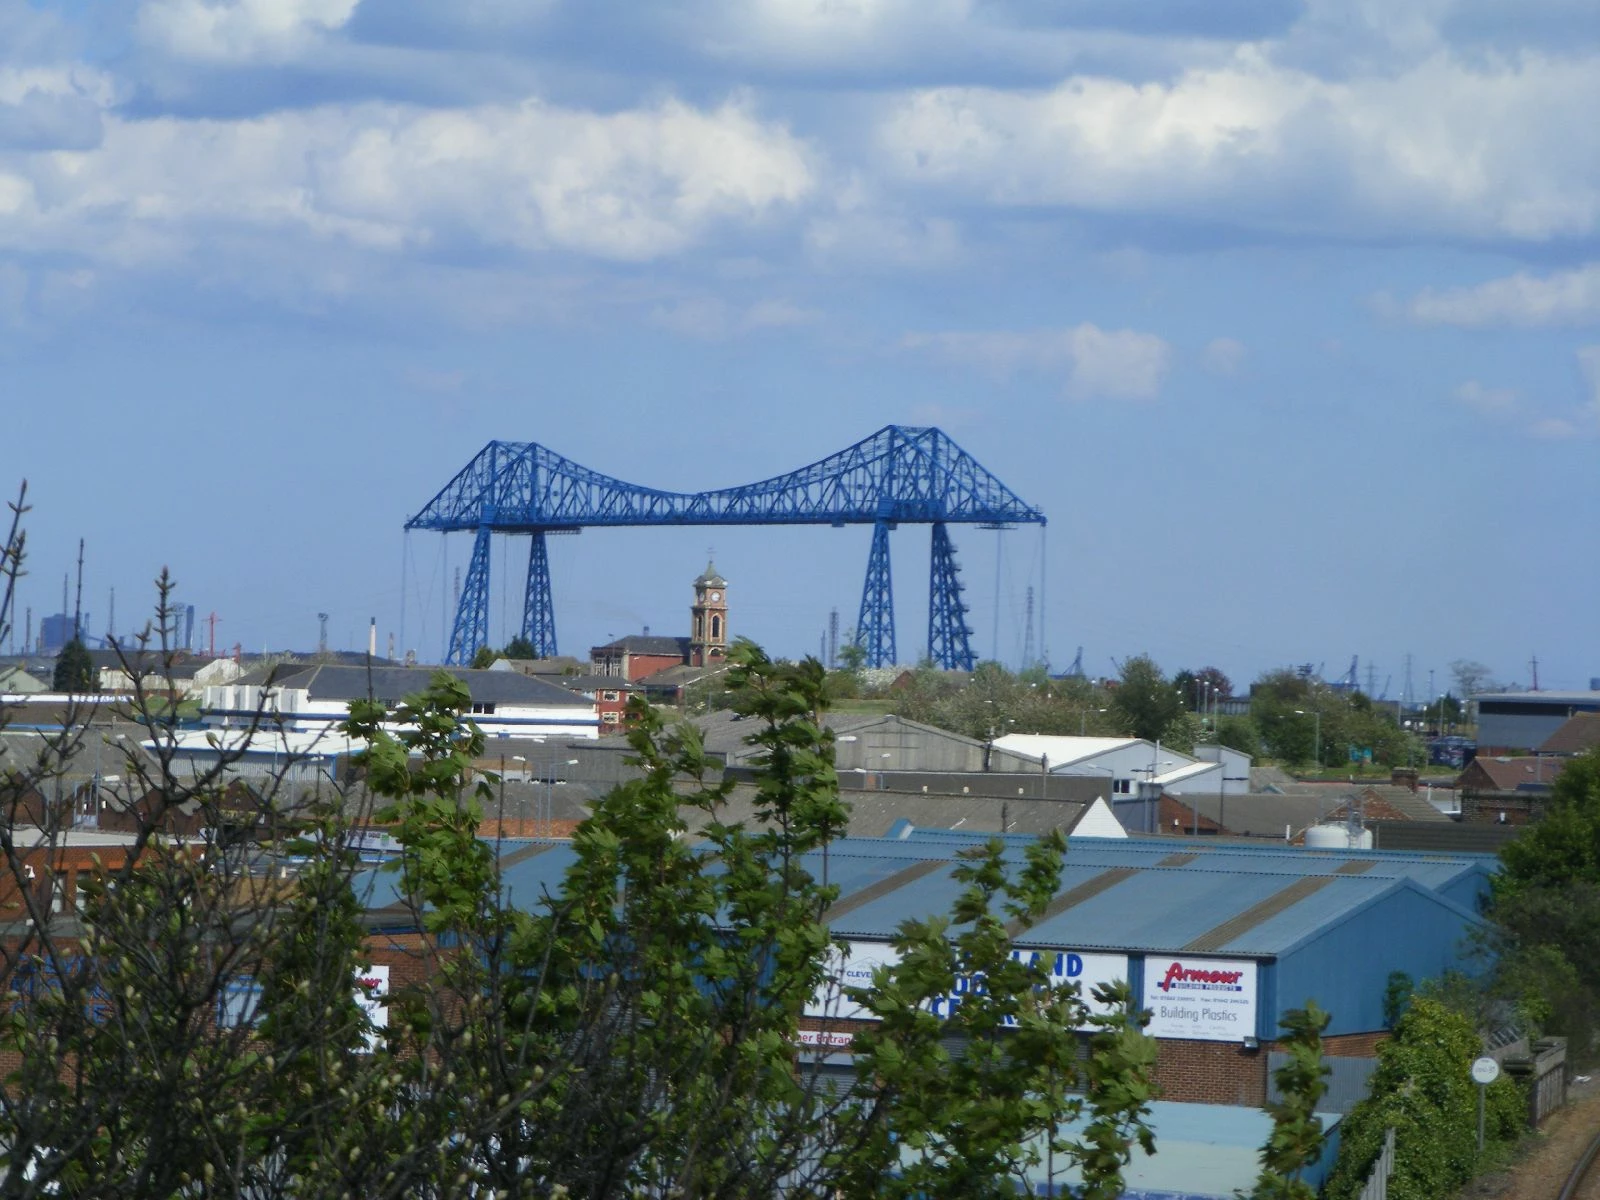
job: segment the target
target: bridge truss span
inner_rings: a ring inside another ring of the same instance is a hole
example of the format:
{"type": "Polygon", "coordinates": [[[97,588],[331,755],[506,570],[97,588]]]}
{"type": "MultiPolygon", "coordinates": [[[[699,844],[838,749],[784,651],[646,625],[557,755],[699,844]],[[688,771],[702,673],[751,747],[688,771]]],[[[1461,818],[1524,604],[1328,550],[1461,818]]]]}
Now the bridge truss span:
{"type": "Polygon", "coordinates": [[[406,523],[405,529],[475,533],[474,550],[452,627],[447,662],[468,663],[488,638],[490,537],[495,533],[532,537],[522,632],[542,657],[557,653],[545,534],[594,527],[685,526],[696,525],[873,524],[875,537],[856,635],[870,666],[891,665],[895,657],[887,533],[901,523],[933,526],[933,559],[930,575],[930,652],[941,667],[970,669],[974,662],[958,570],[946,525],[959,523],[993,527],[1046,523],[1042,511],[1028,504],[938,428],[890,426],[843,450],[797,470],[752,484],[699,492],[675,492],[645,487],[596,472],[536,443],[491,442],[406,523]]]}

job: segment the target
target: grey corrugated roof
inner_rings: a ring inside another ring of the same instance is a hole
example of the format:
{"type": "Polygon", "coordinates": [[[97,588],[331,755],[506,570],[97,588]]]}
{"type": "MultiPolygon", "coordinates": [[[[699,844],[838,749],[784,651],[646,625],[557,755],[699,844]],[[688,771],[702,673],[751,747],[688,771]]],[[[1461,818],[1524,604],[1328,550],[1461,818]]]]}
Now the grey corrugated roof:
{"type": "Polygon", "coordinates": [[[600,646],[594,647],[593,652],[610,651],[619,651],[631,654],[671,656],[687,656],[691,645],[689,637],[675,637],[639,634],[626,636],[600,646]]]}
{"type": "MultiPolygon", "coordinates": [[[[708,752],[726,755],[743,752],[749,748],[744,739],[756,728],[756,723],[730,710],[721,710],[711,713],[690,718],[690,723],[700,730],[704,746],[708,752]]],[[[864,728],[899,719],[882,714],[836,713],[824,713],[824,725],[838,735],[855,732],[864,728]]],[[[915,726],[913,722],[902,723],[915,726]]]]}
{"type": "Polygon", "coordinates": [[[312,667],[308,676],[297,675],[294,683],[285,686],[305,687],[310,698],[320,700],[353,700],[371,695],[386,701],[396,701],[426,689],[433,672],[442,669],[466,684],[474,702],[514,704],[549,707],[590,706],[565,689],[537,678],[512,672],[455,668],[372,667],[323,666],[312,667]]]}
{"type": "MultiPolygon", "coordinates": [[[[881,838],[901,820],[910,821],[918,830],[953,831],[969,841],[999,832],[1003,816],[1011,833],[1035,836],[1057,829],[1070,830],[1088,806],[1070,801],[948,795],[868,790],[845,792],[842,797],[852,808],[847,830],[851,838],[881,838]]],[[[753,817],[754,785],[736,785],[719,820],[750,821],[753,817]]]]}

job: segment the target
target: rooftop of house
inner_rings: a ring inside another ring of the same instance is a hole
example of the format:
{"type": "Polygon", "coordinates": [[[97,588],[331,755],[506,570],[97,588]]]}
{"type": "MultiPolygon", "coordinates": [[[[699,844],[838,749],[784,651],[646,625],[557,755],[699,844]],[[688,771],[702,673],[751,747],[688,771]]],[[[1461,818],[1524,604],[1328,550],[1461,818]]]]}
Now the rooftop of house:
{"type": "Polygon", "coordinates": [[[679,637],[643,634],[631,634],[591,649],[591,655],[618,655],[623,654],[670,657],[685,657],[689,652],[691,643],[689,637],[679,637]]]}
{"type": "Polygon", "coordinates": [[[1565,722],[1539,747],[1540,754],[1553,755],[1574,755],[1583,753],[1600,746],[1600,713],[1576,713],[1565,722]]]}
{"type": "Polygon", "coordinates": [[[1565,759],[1555,757],[1533,756],[1479,756],[1470,763],[1458,782],[1459,787],[1472,787],[1476,781],[1475,776],[1481,775],[1487,778],[1494,789],[1506,791],[1550,786],[1560,774],[1565,765],[1565,759]]]}
{"type": "Polygon", "coordinates": [[[270,683],[274,688],[305,690],[311,700],[345,701],[373,696],[390,704],[426,689],[435,670],[443,670],[466,684],[474,702],[534,706],[571,706],[584,703],[570,691],[543,679],[505,671],[452,668],[376,666],[372,668],[321,664],[257,668],[235,681],[238,686],[264,686],[270,683]]]}

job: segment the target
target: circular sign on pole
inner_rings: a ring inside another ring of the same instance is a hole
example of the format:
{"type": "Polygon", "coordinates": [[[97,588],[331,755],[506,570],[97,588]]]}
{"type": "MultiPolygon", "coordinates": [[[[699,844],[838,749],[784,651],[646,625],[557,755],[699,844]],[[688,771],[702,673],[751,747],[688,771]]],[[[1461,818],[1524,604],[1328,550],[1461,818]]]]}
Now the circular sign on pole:
{"type": "Polygon", "coordinates": [[[1499,1077],[1500,1069],[1498,1062],[1491,1057],[1483,1056],[1474,1061],[1471,1068],[1471,1074],[1474,1081],[1481,1085],[1487,1085],[1492,1083],[1499,1077]]]}

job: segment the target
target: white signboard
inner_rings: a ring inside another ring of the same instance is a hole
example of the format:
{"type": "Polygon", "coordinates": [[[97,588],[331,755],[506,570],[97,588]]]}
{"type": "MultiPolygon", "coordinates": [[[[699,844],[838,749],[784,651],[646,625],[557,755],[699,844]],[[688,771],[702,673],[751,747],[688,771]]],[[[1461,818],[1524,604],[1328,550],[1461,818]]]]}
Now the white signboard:
{"type": "Polygon", "coordinates": [[[373,1029],[367,1036],[367,1048],[369,1052],[377,1048],[379,1037],[375,1030],[387,1027],[387,998],[389,993],[390,969],[389,965],[374,965],[357,975],[358,986],[355,990],[356,1002],[368,1019],[373,1029]]]}
{"type": "Polygon", "coordinates": [[[1153,1013],[1147,1033],[1157,1037],[1237,1042],[1256,1035],[1257,1011],[1257,966],[1254,961],[1164,956],[1145,956],[1143,1006],[1153,1013]]]}
{"type": "MultiPolygon", "coordinates": [[[[835,966],[829,971],[833,981],[820,989],[805,1009],[805,1015],[843,1020],[870,1020],[875,1018],[843,994],[844,987],[870,987],[875,967],[898,963],[898,953],[890,946],[880,943],[851,941],[835,953],[835,966]]],[[[1077,983],[1092,1014],[1100,1015],[1107,1010],[1093,1000],[1091,993],[1097,985],[1128,979],[1128,958],[1122,955],[1093,954],[1062,950],[1016,950],[1012,955],[1014,959],[1031,961],[1044,968],[1053,984],[1077,983]]],[[[968,995],[981,993],[985,984],[982,975],[958,976],[949,995],[933,998],[928,1006],[935,1016],[950,1017],[968,995]]]]}

